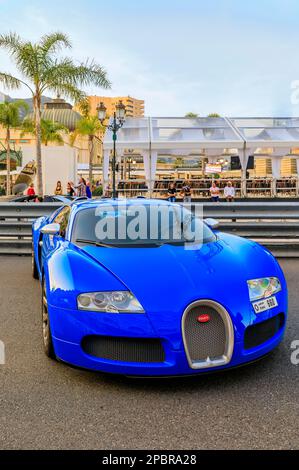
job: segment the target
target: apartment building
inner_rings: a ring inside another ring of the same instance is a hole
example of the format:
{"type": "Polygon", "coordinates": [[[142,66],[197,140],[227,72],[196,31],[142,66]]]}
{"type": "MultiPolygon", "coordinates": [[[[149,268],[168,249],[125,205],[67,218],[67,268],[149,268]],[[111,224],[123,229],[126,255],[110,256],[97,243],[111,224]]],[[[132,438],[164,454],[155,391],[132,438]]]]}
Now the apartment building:
{"type": "Polygon", "coordinates": [[[144,117],[144,100],[137,99],[130,96],[109,97],[105,96],[89,96],[90,109],[91,113],[95,115],[97,112],[96,108],[102,101],[107,109],[107,115],[110,116],[114,113],[116,105],[120,101],[122,101],[126,108],[126,117],[144,117]]]}

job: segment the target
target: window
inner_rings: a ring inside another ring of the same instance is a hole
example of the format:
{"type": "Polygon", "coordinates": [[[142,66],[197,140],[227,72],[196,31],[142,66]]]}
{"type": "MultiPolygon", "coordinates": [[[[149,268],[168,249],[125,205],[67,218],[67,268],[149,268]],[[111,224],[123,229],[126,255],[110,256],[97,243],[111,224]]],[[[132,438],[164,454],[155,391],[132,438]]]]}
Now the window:
{"type": "Polygon", "coordinates": [[[177,206],[157,205],[156,207],[141,204],[139,205],[125,205],[121,207],[105,206],[94,208],[83,209],[77,213],[74,223],[71,238],[73,243],[92,243],[90,244],[102,243],[113,246],[122,247],[135,247],[140,246],[144,247],[157,246],[165,244],[170,244],[181,245],[187,242],[193,242],[192,237],[199,234],[200,238],[195,238],[198,242],[205,243],[214,242],[216,238],[213,232],[207,225],[203,224],[201,219],[193,216],[189,210],[177,206]],[[134,227],[133,232],[130,230],[134,227]]]}
{"type": "Polygon", "coordinates": [[[60,236],[63,238],[65,238],[66,231],[69,219],[70,213],[71,210],[69,206],[66,206],[59,212],[53,221],[53,223],[58,223],[60,226],[60,236]]]}

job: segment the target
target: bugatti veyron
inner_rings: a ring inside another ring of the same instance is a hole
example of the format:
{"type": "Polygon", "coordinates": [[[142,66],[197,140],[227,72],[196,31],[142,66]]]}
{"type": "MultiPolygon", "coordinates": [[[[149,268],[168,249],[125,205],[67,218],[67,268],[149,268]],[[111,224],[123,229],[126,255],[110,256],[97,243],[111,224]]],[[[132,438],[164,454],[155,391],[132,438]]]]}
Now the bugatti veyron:
{"type": "Polygon", "coordinates": [[[253,241],[219,231],[215,219],[205,220],[180,205],[166,201],[132,199],[128,200],[99,200],[75,202],[60,208],[51,216],[38,218],[33,224],[32,268],[34,277],[39,279],[41,284],[41,312],[44,349],[47,355],[73,365],[93,370],[131,375],[152,376],[188,375],[235,367],[261,358],[278,345],[283,337],[287,316],[287,287],[283,273],[277,261],[267,249],[253,241]],[[196,230],[201,236],[191,238],[196,230]]]}

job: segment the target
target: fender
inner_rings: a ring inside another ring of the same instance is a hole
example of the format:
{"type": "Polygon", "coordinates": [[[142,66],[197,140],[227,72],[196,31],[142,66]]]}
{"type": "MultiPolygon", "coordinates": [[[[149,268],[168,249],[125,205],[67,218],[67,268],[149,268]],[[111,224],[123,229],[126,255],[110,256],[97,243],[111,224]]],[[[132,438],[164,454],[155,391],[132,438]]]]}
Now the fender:
{"type": "Polygon", "coordinates": [[[128,290],[126,286],[103,266],[91,258],[80,252],[80,250],[74,250],[73,244],[71,250],[69,241],[64,241],[56,250],[43,260],[43,269],[47,287],[48,303],[54,306],[66,309],[77,309],[77,297],[80,293],[113,290],[128,290]]]}

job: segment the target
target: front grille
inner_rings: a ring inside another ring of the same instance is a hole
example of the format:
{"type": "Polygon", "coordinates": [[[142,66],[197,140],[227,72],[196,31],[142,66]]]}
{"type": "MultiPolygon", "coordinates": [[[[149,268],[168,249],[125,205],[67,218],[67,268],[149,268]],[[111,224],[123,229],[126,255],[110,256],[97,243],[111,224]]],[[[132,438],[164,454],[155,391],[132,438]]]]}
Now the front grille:
{"type": "Polygon", "coordinates": [[[193,368],[198,368],[211,367],[228,363],[231,358],[234,340],[232,322],[226,310],[218,303],[211,301],[198,301],[191,305],[185,310],[182,323],[183,335],[185,349],[189,364],[193,368]],[[209,321],[205,323],[201,323],[196,319],[203,314],[209,315],[209,321]]]}
{"type": "Polygon", "coordinates": [[[116,337],[91,335],[83,338],[81,345],[84,352],[95,357],[105,359],[124,362],[151,363],[159,362],[164,362],[165,356],[163,347],[159,339],[145,338],[132,338],[116,337]]]}
{"type": "Polygon", "coordinates": [[[244,348],[247,350],[258,346],[269,340],[283,327],[284,323],[284,315],[285,314],[281,313],[269,319],[256,324],[250,326],[246,328],[245,332],[244,343],[244,348]]]}

